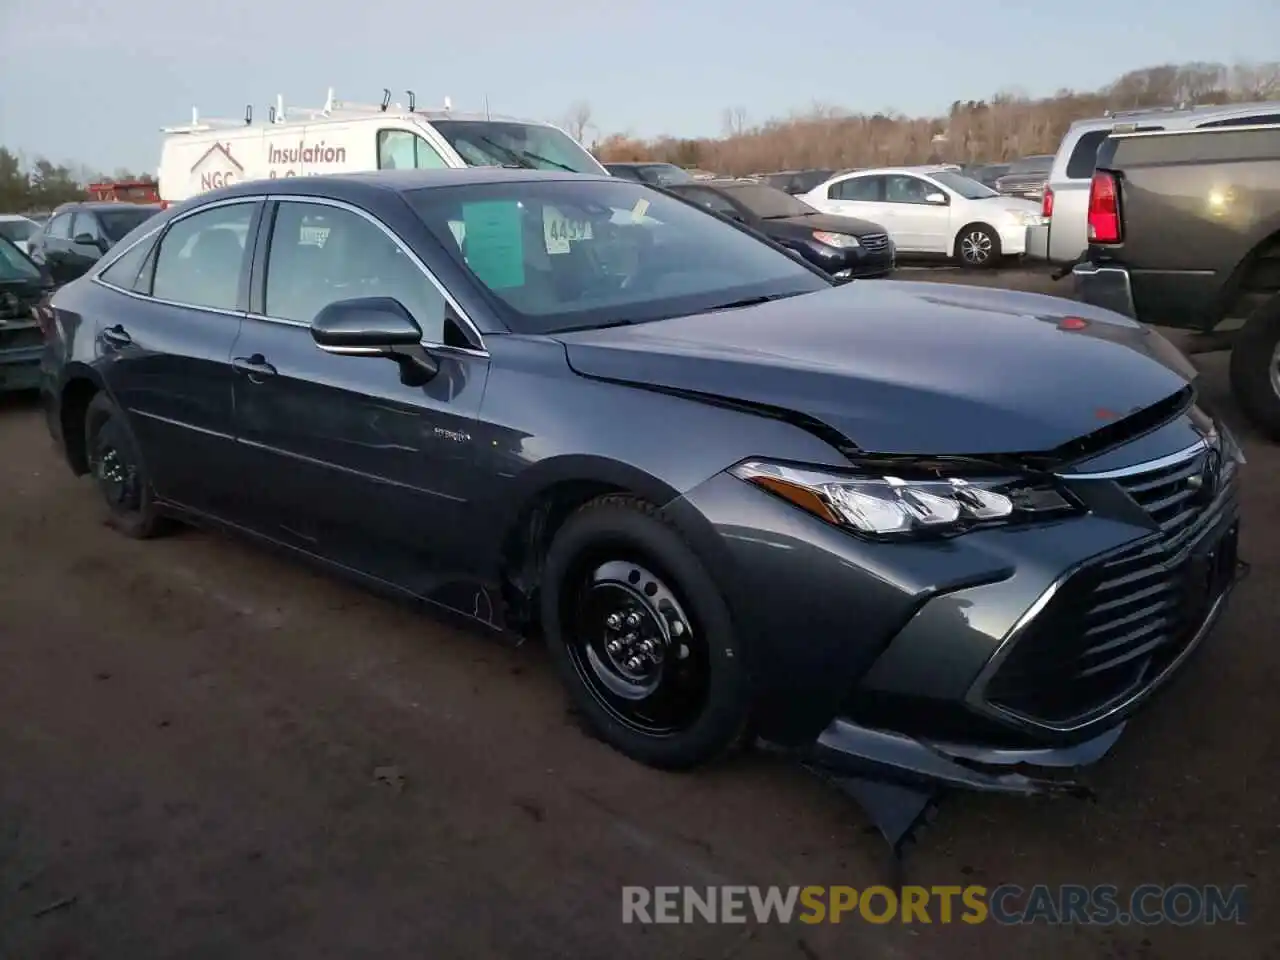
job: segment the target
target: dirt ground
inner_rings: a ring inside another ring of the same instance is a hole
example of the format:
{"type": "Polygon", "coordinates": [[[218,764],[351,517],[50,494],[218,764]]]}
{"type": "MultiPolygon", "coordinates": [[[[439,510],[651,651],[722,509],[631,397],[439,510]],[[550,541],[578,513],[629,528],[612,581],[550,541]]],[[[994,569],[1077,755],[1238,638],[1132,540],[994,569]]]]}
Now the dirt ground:
{"type": "MultiPolygon", "coordinates": [[[[1280,709],[1280,538],[1280,494],[1273,485],[1280,449],[1249,436],[1243,555],[1253,565],[1224,622],[1190,672],[1131,727],[1114,753],[1094,771],[1098,803],[965,796],[949,797],[909,863],[910,880],[926,884],[1248,884],[1253,907],[1247,925],[1207,927],[873,926],[857,919],[829,926],[623,926],[620,889],[625,884],[873,884],[884,879],[884,848],[855,805],[798,769],[757,754],[691,775],[662,774],[633,764],[586,736],[572,723],[540,648],[505,646],[237,541],[189,530],[153,543],[131,543],[103,527],[88,483],[74,480],[53,451],[33,401],[0,402],[0,868],[0,958],[490,958],[828,960],[853,958],[1256,958],[1280,956],[1279,923],[1265,905],[1280,903],[1280,709]]],[[[1203,361],[1205,396],[1231,416],[1222,355],[1203,361]]],[[[989,282],[1057,290],[1041,281],[1004,273],[989,282]]],[[[904,278],[955,279],[948,271],[904,271],[904,278]]]]}

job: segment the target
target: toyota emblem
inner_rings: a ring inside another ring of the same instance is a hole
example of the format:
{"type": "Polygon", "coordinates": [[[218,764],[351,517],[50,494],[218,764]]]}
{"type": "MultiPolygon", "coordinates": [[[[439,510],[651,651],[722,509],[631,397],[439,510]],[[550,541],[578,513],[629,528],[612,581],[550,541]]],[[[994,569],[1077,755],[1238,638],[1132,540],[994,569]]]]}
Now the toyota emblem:
{"type": "Polygon", "coordinates": [[[1215,448],[1210,448],[1205,454],[1198,473],[1189,478],[1188,484],[1195,492],[1194,501],[1199,505],[1206,505],[1212,502],[1217,495],[1221,481],[1222,459],[1220,451],[1215,448]]]}

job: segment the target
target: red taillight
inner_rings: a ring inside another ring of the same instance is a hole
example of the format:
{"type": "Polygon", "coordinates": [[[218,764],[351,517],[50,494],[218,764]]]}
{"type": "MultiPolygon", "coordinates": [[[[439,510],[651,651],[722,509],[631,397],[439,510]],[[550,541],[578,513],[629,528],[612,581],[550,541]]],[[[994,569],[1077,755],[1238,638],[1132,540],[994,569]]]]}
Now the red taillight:
{"type": "Polygon", "coordinates": [[[1054,198],[1052,189],[1046,184],[1042,196],[1042,216],[1046,218],[1051,217],[1053,212],[1054,198]]]}
{"type": "Polygon", "coordinates": [[[1121,238],[1121,229],[1118,205],[1118,187],[1115,175],[1109,172],[1097,171],[1093,176],[1090,189],[1088,209],[1088,237],[1090,242],[1103,244],[1118,243],[1121,238]]]}

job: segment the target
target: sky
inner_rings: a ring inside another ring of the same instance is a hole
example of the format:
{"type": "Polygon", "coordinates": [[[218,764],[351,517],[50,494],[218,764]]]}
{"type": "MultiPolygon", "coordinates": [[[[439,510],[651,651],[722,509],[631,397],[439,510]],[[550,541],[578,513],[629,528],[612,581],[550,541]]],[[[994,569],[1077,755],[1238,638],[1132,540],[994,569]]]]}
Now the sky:
{"type": "Polygon", "coordinates": [[[193,105],[206,117],[241,117],[248,102],[262,118],[279,93],[294,107],[320,107],[330,86],[340,100],[378,102],[383,88],[415,90],[420,105],[440,105],[447,95],[456,110],[482,110],[487,96],[492,112],[532,119],[562,120],[577,100],[592,106],[592,132],[687,136],[718,136],[726,108],[742,108],[750,124],[822,103],[859,111],[895,110],[914,115],[944,114],[953,100],[985,98],[1002,89],[1045,96],[1062,87],[1094,90],[1130,69],[1169,62],[1274,60],[1280,53],[1280,0],[1118,0],[1102,6],[1038,2],[927,0],[895,3],[817,0],[792,5],[776,0],[660,0],[631,4],[557,0],[467,0],[458,4],[402,0],[220,0],[210,3],[145,0],[63,0],[48,4],[1,0],[0,146],[108,172],[121,168],[154,173],[159,161],[161,126],[189,122],[193,105]]]}

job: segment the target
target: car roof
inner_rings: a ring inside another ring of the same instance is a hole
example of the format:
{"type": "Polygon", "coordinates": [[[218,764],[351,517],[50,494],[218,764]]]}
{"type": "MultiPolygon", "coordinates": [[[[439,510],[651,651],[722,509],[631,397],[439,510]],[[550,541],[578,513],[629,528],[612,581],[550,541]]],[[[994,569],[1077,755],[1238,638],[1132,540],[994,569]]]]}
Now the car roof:
{"type": "Polygon", "coordinates": [[[31,218],[22,214],[18,214],[0,213],[0,221],[9,221],[20,220],[31,221],[31,218]]]}
{"type": "Polygon", "coordinates": [[[567,172],[484,166],[480,167],[368,171],[300,177],[247,181],[217,190],[199,194],[185,202],[183,206],[197,206],[215,200],[246,196],[275,195],[330,195],[334,198],[354,201],[388,193],[402,193],[422,189],[479,184],[569,180],[587,180],[617,184],[617,179],[604,174],[582,174],[567,172]]]}
{"type": "Polygon", "coordinates": [[[1147,121],[1179,124],[1193,120],[1200,122],[1220,117],[1229,117],[1237,115],[1247,115],[1259,112],[1280,112],[1280,101],[1257,101],[1253,102],[1168,108],[1153,108],[1114,112],[1106,116],[1077,120],[1071,124],[1069,130],[1075,132],[1090,129],[1107,128],[1126,123],[1147,121]]]}
{"type": "Polygon", "coordinates": [[[52,213],[56,214],[75,209],[101,210],[110,209],[117,209],[121,207],[151,209],[158,210],[162,208],[160,203],[128,203],[117,201],[86,200],[84,201],[71,201],[59,205],[52,213]]]}

